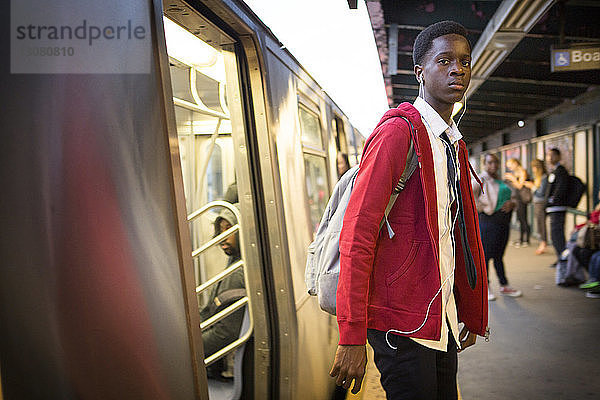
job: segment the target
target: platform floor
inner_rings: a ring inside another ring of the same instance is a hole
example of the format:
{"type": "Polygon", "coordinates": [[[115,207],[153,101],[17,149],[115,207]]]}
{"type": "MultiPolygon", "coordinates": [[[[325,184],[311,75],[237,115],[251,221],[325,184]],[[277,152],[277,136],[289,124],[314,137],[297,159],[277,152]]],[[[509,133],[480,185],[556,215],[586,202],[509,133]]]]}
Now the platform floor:
{"type": "MultiPolygon", "coordinates": [[[[554,284],[555,269],[548,267],[556,258],[551,247],[545,255],[538,256],[534,254],[537,243],[533,241],[531,247],[518,249],[509,245],[504,260],[510,285],[523,291],[523,298],[509,298],[498,294],[498,282],[493,267],[490,268],[490,286],[497,297],[496,301],[490,302],[489,322],[491,330],[490,342],[478,338],[477,344],[459,355],[458,381],[462,399],[471,400],[542,399],[572,400],[589,399],[600,399],[600,299],[586,298],[584,292],[576,288],[562,288],[554,284]]],[[[378,373],[369,354],[369,363],[363,389],[357,396],[349,395],[347,399],[385,399],[385,395],[379,383],[378,373]]]]}

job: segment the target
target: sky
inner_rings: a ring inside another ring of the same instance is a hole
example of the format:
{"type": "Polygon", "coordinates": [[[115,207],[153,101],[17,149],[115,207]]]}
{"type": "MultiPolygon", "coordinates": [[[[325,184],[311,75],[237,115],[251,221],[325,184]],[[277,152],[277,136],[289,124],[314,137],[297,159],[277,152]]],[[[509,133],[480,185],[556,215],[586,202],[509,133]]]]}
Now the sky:
{"type": "Polygon", "coordinates": [[[349,10],[347,0],[244,0],[263,22],[269,27],[279,40],[299,61],[349,118],[354,127],[359,129],[363,136],[369,136],[388,106],[381,67],[370,22],[364,1],[358,1],[358,10],[349,10]]]}

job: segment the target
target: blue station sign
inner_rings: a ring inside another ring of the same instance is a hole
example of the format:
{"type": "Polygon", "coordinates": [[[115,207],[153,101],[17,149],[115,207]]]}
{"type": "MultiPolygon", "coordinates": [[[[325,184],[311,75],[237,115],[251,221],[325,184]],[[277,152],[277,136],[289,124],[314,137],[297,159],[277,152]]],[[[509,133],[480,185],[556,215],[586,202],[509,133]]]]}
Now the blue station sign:
{"type": "Polygon", "coordinates": [[[600,48],[599,44],[594,46],[575,46],[563,49],[552,49],[551,54],[551,72],[568,71],[583,70],[600,69],[600,48]]]}

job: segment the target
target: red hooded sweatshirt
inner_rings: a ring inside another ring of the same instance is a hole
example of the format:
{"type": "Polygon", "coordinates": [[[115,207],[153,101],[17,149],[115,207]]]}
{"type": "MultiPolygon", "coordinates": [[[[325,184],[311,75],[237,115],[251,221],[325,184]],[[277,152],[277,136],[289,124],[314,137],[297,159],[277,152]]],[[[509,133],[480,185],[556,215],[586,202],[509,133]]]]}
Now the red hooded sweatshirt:
{"type": "MultiPolygon", "coordinates": [[[[410,103],[402,103],[398,108],[387,111],[366,143],[359,170],[344,218],[340,239],[340,272],[336,305],[341,345],[361,345],[366,343],[367,328],[387,331],[391,329],[411,331],[423,324],[429,303],[441,286],[438,243],[439,233],[433,156],[428,134],[418,111],[410,103]],[[409,147],[410,131],[407,122],[397,116],[403,116],[409,119],[415,128],[413,141],[419,165],[398,197],[387,218],[395,234],[390,240],[387,229],[378,229],[392,192],[405,167],[409,147]]],[[[460,182],[468,241],[477,268],[477,281],[474,291],[470,288],[467,278],[458,227],[454,229],[456,237],[454,289],[459,321],[464,322],[469,331],[483,336],[486,332],[488,315],[487,292],[487,271],[471,184],[471,174],[465,142],[459,142],[460,182]]],[[[420,330],[408,336],[421,339],[440,340],[442,322],[440,294],[433,301],[426,323],[420,330]]]]}

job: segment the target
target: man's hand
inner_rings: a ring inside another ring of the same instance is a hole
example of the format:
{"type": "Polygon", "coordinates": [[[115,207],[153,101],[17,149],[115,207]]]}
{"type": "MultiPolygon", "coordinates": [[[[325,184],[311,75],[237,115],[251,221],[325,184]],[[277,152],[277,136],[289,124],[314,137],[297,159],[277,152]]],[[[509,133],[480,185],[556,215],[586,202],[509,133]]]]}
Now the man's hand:
{"type": "Polygon", "coordinates": [[[351,392],[354,394],[359,393],[365,372],[367,358],[366,355],[366,345],[338,345],[333,365],[329,376],[336,377],[337,375],[336,384],[341,386],[345,389],[349,389],[354,379],[354,385],[351,392]]]}
{"type": "Polygon", "coordinates": [[[508,201],[506,201],[500,209],[500,211],[507,213],[512,211],[515,208],[516,204],[514,201],[510,200],[508,201]]]}
{"type": "Polygon", "coordinates": [[[460,347],[462,348],[458,349],[459,353],[469,347],[475,344],[477,336],[477,335],[469,331],[466,326],[464,326],[459,335],[460,347]]]}

